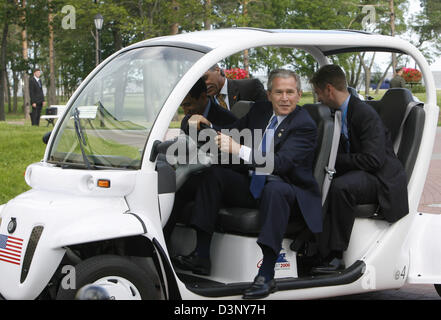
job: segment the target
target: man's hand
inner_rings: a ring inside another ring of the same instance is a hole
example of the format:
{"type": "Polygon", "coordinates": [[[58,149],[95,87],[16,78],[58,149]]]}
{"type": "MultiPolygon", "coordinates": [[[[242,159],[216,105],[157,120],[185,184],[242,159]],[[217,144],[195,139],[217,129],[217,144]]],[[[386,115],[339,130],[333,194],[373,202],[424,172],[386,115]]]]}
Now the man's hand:
{"type": "Polygon", "coordinates": [[[206,126],[210,126],[211,124],[208,120],[201,115],[197,114],[193,115],[192,115],[188,121],[189,126],[196,127],[198,131],[199,129],[200,131],[200,124],[202,123],[208,125],[206,126]]]}
{"type": "Polygon", "coordinates": [[[33,103],[32,106],[34,108],[36,108],[36,103],[33,103]]]}
{"type": "Polygon", "coordinates": [[[222,152],[229,153],[236,155],[239,155],[239,150],[240,152],[241,145],[232,139],[231,137],[218,132],[218,134],[215,138],[215,141],[218,147],[222,152]]]}

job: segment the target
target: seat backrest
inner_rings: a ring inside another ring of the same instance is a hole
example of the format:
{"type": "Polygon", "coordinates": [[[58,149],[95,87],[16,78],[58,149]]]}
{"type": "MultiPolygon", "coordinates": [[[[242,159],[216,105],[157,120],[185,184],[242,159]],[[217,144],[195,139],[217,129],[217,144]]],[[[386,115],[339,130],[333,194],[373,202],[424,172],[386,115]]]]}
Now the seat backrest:
{"type": "Polygon", "coordinates": [[[310,115],[317,124],[317,145],[315,154],[314,167],[314,175],[320,188],[322,187],[325,176],[325,168],[328,164],[330,154],[332,145],[333,130],[334,126],[333,121],[329,107],[322,104],[305,104],[303,107],[308,111],[310,115]]]}
{"type": "Polygon", "coordinates": [[[248,113],[252,106],[254,102],[253,101],[249,101],[241,100],[239,101],[237,101],[231,108],[231,112],[239,119],[246,115],[248,113]]]}
{"type": "Polygon", "coordinates": [[[404,122],[402,121],[406,115],[406,110],[409,104],[415,102],[413,95],[407,88],[392,88],[387,90],[381,100],[377,101],[367,101],[379,114],[384,124],[391,134],[392,143],[395,143],[401,132],[401,138],[397,155],[403,166],[407,175],[407,179],[410,179],[418,153],[422,137],[425,118],[425,113],[422,104],[413,107],[408,114],[404,122]]]}
{"type": "Polygon", "coordinates": [[[419,150],[419,148],[422,138],[425,119],[425,113],[424,109],[420,106],[414,106],[408,115],[403,126],[403,130],[401,140],[397,154],[398,158],[402,162],[407,176],[407,180],[409,181],[412,174],[413,170],[419,150]]]}
{"type": "MultiPolygon", "coordinates": [[[[398,135],[402,121],[406,111],[408,104],[414,101],[412,94],[408,89],[404,88],[392,88],[388,89],[380,101],[377,109],[383,122],[390,132],[392,141],[394,142],[398,135]]],[[[369,100],[368,103],[372,103],[369,100]]]]}

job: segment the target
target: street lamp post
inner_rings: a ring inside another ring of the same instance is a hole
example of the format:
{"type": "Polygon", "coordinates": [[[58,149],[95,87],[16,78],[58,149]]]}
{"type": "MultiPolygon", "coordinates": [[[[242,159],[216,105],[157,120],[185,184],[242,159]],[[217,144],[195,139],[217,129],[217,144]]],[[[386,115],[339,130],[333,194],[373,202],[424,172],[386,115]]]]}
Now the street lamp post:
{"type": "Polygon", "coordinates": [[[104,20],[102,15],[98,13],[98,14],[95,15],[94,20],[95,25],[96,29],[96,38],[95,36],[96,44],[96,66],[100,63],[101,59],[100,39],[100,32],[102,28],[103,24],[103,20],[104,20]]]}

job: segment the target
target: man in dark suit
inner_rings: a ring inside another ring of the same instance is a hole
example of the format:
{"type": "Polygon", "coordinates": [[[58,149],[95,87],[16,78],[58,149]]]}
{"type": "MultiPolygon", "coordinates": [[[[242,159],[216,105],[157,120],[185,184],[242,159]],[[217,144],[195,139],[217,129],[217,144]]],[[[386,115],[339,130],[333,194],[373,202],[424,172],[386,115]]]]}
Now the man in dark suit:
{"type": "MultiPolygon", "coordinates": [[[[181,130],[188,135],[189,131],[188,121],[190,117],[196,114],[201,115],[213,123],[217,123],[222,126],[232,124],[238,119],[234,114],[218,105],[215,100],[207,95],[207,88],[204,79],[200,78],[194,85],[181,103],[185,116],[181,122],[181,130]]],[[[186,181],[176,194],[173,208],[164,230],[165,239],[169,240],[176,223],[180,218],[183,208],[194,199],[196,190],[200,182],[200,175],[194,175],[186,181]]]]}
{"type": "Polygon", "coordinates": [[[29,90],[32,110],[31,111],[31,121],[32,125],[39,126],[41,111],[45,103],[44,98],[44,94],[43,92],[41,78],[40,80],[41,73],[40,69],[35,69],[33,75],[29,80],[29,90]]]}
{"type": "MultiPolygon", "coordinates": [[[[257,241],[263,252],[263,262],[251,287],[244,292],[243,298],[248,299],[264,297],[275,291],[274,270],[288,222],[291,214],[301,215],[312,232],[317,233],[322,229],[320,192],[312,170],[317,134],[316,125],[306,110],[297,105],[301,96],[300,79],[294,72],[282,69],[271,72],[268,82],[268,101],[257,101],[248,114],[233,124],[222,128],[248,130],[252,134],[251,145],[241,145],[229,136],[219,133],[215,140],[221,151],[237,155],[246,162],[249,171],[244,172],[221,166],[213,166],[203,174],[200,185],[196,192],[195,205],[191,219],[191,225],[196,229],[197,239],[196,249],[188,256],[178,256],[174,260],[178,266],[198,274],[209,274],[211,266],[209,257],[210,253],[210,243],[221,202],[228,206],[259,208],[262,228],[257,241]],[[265,168],[259,171],[258,158],[266,155],[265,168]],[[271,179],[266,174],[272,174],[271,179]]],[[[213,126],[218,131],[221,127],[196,114],[189,121],[191,125],[198,126],[202,123],[213,126]]]]}
{"type": "Polygon", "coordinates": [[[237,117],[233,115],[230,111],[218,105],[215,100],[207,95],[207,87],[203,79],[201,77],[195,84],[182,102],[181,105],[184,111],[185,116],[181,122],[181,129],[188,134],[188,119],[195,114],[203,115],[207,119],[222,126],[230,124],[236,121],[237,117]]]}
{"type": "Polygon", "coordinates": [[[218,104],[227,109],[230,110],[236,102],[240,100],[251,101],[267,100],[267,94],[261,82],[257,79],[246,79],[236,80],[226,79],[224,72],[218,65],[215,65],[204,74],[204,78],[207,85],[207,93],[211,96],[215,98],[218,104]]]}
{"type": "Polygon", "coordinates": [[[345,268],[341,257],[348,246],[355,217],[354,212],[356,205],[363,204],[378,203],[382,214],[388,222],[395,222],[408,213],[407,182],[406,175],[401,163],[394,153],[393,146],[389,133],[378,114],[372,107],[348,93],[346,78],[342,69],[335,65],[326,65],[316,72],[311,81],[319,100],[333,109],[341,110],[342,118],[342,132],[335,166],[336,174],[329,191],[328,197],[329,239],[327,239],[331,253],[323,265],[312,269],[316,273],[333,273],[345,268]]]}

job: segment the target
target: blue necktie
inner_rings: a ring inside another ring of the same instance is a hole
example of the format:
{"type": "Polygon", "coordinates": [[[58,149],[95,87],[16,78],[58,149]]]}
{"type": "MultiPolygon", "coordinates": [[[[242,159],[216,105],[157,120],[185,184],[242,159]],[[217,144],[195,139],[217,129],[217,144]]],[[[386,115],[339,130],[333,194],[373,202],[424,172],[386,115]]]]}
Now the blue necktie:
{"type": "Polygon", "coordinates": [[[342,116],[342,131],[341,131],[345,138],[345,143],[344,145],[346,153],[349,153],[350,149],[350,145],[349,140],[347,122],[347,112],[348,108],[346,108],[343,113],[342,116]]]}
{"type": "MultiPolygon", "coordinates": [[[[255,199],[259,199],[263,190],[266,180],[267,175],[256,174],[256,172],[254,171],[251,178],[250,187],[250,191],[255,199]]],[[[275,128],[277,125],[277,116],[273,116],[270,123],[265,132],[262,139],[261,148],[263,156],[266,156],[267,142],[268,141],[270,146],[273,139],[275,128]]]]}

